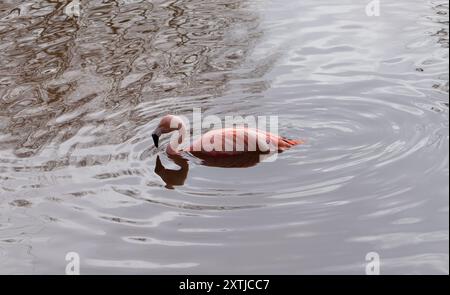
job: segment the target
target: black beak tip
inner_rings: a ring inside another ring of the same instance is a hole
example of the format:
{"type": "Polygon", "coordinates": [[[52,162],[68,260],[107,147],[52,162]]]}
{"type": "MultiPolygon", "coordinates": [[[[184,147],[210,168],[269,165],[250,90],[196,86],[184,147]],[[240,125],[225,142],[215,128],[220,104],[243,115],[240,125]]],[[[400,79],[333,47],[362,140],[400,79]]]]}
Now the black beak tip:
{"type": "Polygon", "coordinates": [[[156,134],[152,134],[152,139],[153,137],[154,144],[156,147],[157,149],[159,145],[159,136],[156,134]]]}

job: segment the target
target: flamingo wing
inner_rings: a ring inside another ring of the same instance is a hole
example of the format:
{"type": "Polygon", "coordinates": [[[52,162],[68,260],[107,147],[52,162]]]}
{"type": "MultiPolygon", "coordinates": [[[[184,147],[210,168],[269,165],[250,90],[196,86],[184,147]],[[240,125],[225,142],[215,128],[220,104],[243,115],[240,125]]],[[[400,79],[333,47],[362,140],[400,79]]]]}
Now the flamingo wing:
{"type": "Polygon", "coordinates": [[[209,156],[223,156],[232,155],[234,156],[238,154],[251,152],[262,153],[267,153],[275,151],[283,151],[302,142],[298,140],[291,140],[271,134],[267,132],[251,128],[225,128],[212,130],[206,133],[200,138],[193,142],[193,144],[186,150],[189,152],[205,153],[209,156]]]}

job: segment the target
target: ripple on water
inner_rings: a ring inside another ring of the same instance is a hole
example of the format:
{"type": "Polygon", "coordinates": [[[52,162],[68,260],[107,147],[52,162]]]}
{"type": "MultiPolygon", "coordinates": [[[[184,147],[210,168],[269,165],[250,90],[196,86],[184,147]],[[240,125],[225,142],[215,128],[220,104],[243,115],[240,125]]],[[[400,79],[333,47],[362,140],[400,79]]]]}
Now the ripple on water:
{"type": "Polygon", "coordinates": [[[380,252],[384,273],[448,273],[448,4],[444,1],[386,2],[379,18],[368,18],[364,13],[365,4],[352,1],[284,1],[280,3],[239,0],[229,4],[222,1],[95,1],[83,1],[80,18],[68,18],[63,12],[65,3],[1,1],[0,8],[0,230],[0,273],[59,273],[65,267],[65,252],[80,252],[85,273],[219,273],[223,272],[256,273],[364,273],[366,252],[380,252]],[[149,136],[163,113],[175,113],[189,116],[193,106],[202,108],[204,115],[279,115],[279,133],[290,138],[302,138],[307,143],[278,155],[276,162],[267,161],[246,169],[206,167],[191,159],[188,172],[178,177],[179,185],[168,186],[155,171],[157,155],[166,169],[180,169],[154,147],[149,136]]]}

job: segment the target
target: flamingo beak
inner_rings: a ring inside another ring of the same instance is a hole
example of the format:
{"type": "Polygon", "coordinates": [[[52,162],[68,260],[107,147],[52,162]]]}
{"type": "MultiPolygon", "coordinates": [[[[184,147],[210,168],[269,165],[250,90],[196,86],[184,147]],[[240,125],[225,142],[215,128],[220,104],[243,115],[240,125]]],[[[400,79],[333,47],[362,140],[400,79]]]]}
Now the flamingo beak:
{"type": "Polygon", "coordinates": [[[161,132],[159,128],[155,129],[155,130],[152,135],[152,138],[154,142],[155,147],[158,148],[159,144],[159,138],[161,134],[161,132]]]}
{"type": "Polygon", "coordinates": [[[158,148],[159,142],[159,136],[155,133],[153,133],[152,136],[152,138],[154,142],[155,147],[158,148]]]}

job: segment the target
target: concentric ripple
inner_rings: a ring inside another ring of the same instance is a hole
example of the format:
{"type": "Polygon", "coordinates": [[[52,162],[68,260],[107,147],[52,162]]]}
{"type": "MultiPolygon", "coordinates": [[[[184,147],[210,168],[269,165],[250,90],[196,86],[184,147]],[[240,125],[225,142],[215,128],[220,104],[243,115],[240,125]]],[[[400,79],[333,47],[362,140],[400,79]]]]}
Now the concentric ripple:
{"type": "Polygon", "coordinates": [[[79,252],[84,273],[290,273],[341,273],[364,274],[366,253],[376,251],[383,259],[382,273],[448,273],[448,178],[449,174],[448,95],[448,3],[444,1],[383,1],[379,18],[365,15],[365,1],[258,1],[135,1],[82,1],[81,17],[71,18],[63,13],[68,1],[3,1],[0,5],[0,249],[0,273],[64,273],[66,252],[79,252]],[[179,172],[178,185],[169,185],[154,171],[158,155],[165,169],[181,169],[160,150],[155,149],[150,135],[162,114],[175,113],[191,117],[192,107],[201,108],[204,115],[278,116],[280,135],[303,139],[306,143],[279,155],[275,161],[262,162],[251,168],[211,168],[190,160],[188,171],[179,172]]]}

